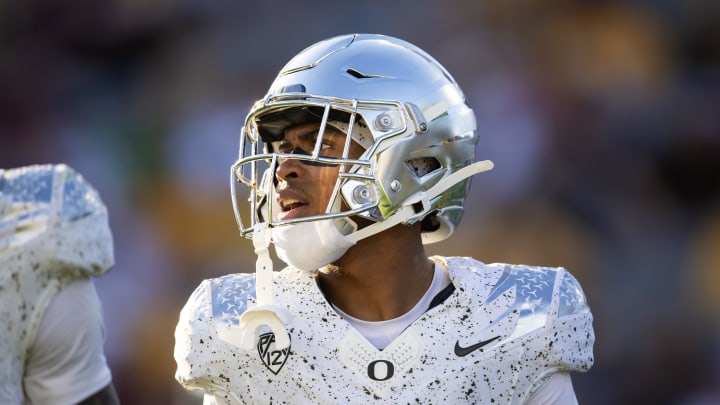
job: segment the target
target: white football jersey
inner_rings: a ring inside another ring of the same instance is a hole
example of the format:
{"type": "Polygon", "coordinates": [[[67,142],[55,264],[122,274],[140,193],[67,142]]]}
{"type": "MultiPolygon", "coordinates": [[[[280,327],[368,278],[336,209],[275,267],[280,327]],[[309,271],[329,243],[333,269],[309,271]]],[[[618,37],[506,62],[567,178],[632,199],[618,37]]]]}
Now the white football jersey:
{"type": "MultiPolygon", "coordinates": [[[[107,210],[96,190],[79,174],[64,164],[51,165],[36,165],[0,171],[0,326],[0,404],[25,404],[25,392],[23,385],[29,354],[47,307],[57,292],[75,280],[102,275],[111,268],[114,262],[112,235],[109,227],[107,210]]],[[[74,385],[84,385],[83,380],[74,385]]]]}
{"type": "Polygon", "coordinates": [[[324,404],[353,403],[471,403],[520,404],[554,372],[587,371],[592,366],[594,337],[591,314],[580,286],[574,277],[563,269],[502,264],[485,264],[469,258],[432,257],[448,269],[452,284],[437,296],[428,310],[382,351],[378,350],[336,313],[318,288],[314,277],[290,267],[275,274],[275,302],[294,314],[293,324],[288,326],[291,343],[290,349],[276,350],[272,333],[263,330],[255,350],[246,351],[219,338],[218,329],[237,328],[239,316],[254,303],[254,275],[235,274],[204,281],[195,291],[182,311],[176,331],[175,357],[178,364],[176,379],[188,389],[198,389],[225,399],[229,403],[301,403],[324,404]]]}

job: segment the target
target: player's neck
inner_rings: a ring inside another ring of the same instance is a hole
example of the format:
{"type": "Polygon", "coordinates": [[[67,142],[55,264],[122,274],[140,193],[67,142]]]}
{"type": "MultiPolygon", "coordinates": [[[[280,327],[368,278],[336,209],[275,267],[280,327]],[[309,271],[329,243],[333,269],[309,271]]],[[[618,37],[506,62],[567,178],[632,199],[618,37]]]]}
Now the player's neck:
{"type": "Polygon", "coordinates": [[[335,305],[350,315],[359,319],[374,321],[392,319],[403,314],[412,308],[424,294],[432,281],[434,265],[427,257],[420,238],[419,225],[409,227],[400,225],[363,240],[351,248],[336,264],[338,268],[333,271],[319,273],[319,285],[328,299],[335,305]]]}

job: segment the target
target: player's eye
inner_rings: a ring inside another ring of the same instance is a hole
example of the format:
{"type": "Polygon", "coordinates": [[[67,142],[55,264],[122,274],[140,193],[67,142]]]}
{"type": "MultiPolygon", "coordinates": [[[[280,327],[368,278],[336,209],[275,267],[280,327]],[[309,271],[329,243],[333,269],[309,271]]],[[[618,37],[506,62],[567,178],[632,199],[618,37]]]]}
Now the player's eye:
{"type": "Polygon", "coordinates": [[[321,145],[320,150],[325,150],[329,149],[333,147],[333,144],[329,142],[325,141],[323,141],[321,145]]]}
{"type": "Polygon", "coordinates": [[[278,142],[273,142],[272,145],[272,150],[277,153],[292,153],[294,149],[295,149],[293,145],[288,142],[284,141],[280,141],[278,142]]]}
{"type": "MultiPolygon", "coordinates": [[[[330,138],[329,136],[326,136],[322,139],[320,147],[320,151],[326,151],[334,147],[334,143],[330,138]]],[[[316,136],[315,138],[314,136],[307,146],[308,147],[310,151],[314,150],[317,140],[316,136]]]]}
{"type": "MultiPolygon", "coordinates": [[[[271,145],[272,151],[276,153],[297,154],[303,154],[310,155],[315,149],[317,138],[317,132],[316,134],[300,137],[297,139],[291,140],[285,139],[273,142],[271,145]]],[[[332,134],[328,135],[325,135],[322,140],[319,149],[321,155],[332,155],[337,143],[333,138],[332,134]]]]}

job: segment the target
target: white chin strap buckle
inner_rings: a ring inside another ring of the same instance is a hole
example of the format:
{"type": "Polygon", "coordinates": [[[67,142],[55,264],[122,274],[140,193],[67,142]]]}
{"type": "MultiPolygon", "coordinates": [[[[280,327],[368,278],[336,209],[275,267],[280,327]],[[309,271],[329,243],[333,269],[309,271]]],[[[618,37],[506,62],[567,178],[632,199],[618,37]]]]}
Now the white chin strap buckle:
{"type": "Polygon", "coordinates": [[[261,327],[266,326],[271,329],[275,337],[275,344],[277,349],[281,350],[290,346],[290,340],[285,325],[292,323],[292,314],[285,308],[274,304],[272,291],[273,281],[273,264],[268,250],[271,234],[268,230],[268,223],[260,223],[255,226],[253,241],[255,252],[258,256],[256,264],[256,290],[257,304],[243,313],[239,320],[240,336],[233,336],[231,342],[248,351],[253,349],[256,345],[261,327]]]}
{"type": "Polygon", "coordinates": [[[252,350],[256,345],[260,330],[262,326],[266,326],[271,329],[275,337],[275,341],[276,349],[281,350],[288,348],[290,345],[290,339],[284,324],[292,322],[292,316],[288,310],[276,305],[258,305],[247,310],[240,318],[240,334],[239,341],[235,343],[240,347],[248,351],[252,350]]]}

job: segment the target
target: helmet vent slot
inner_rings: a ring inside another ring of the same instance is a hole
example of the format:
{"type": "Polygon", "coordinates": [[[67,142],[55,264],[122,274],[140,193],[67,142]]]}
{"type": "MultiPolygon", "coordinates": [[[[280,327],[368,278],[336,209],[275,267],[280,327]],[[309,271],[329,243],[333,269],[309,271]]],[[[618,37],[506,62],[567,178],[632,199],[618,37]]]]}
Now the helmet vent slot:
{"type": "Polygon", "coordinates": [[[345,72],[356,78],[362,79],[375,78],[389,78],[389,76],[380,75],[368,74],[363,73],[353,68],[348,68],[345,72]]]}
{"type": "Polygon", "coordinates": [[[348,68],[346,72],[351,75],[357,78],[367,78],[369,77],[360,72],[352,68],[348,68]]]}

